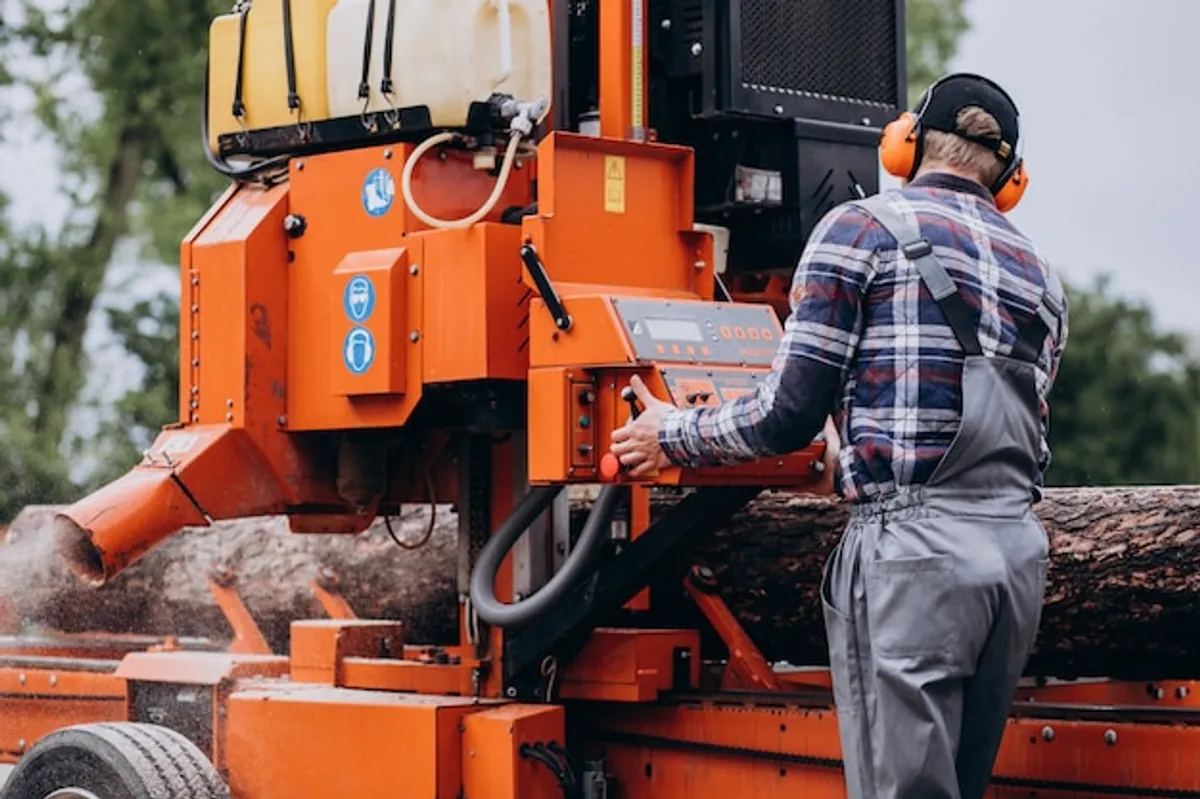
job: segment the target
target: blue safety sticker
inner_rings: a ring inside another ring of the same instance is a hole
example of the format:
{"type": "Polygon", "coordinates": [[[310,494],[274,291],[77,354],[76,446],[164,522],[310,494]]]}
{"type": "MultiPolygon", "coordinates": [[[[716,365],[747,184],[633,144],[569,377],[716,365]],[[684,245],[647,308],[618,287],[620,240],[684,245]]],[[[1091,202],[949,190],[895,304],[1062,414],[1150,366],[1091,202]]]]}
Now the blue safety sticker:
{"type": "Polygon", "coordinates": [[[343,302],[344,311],[349,320],[356,323],[363,323],[372,315],[376,301],[375,288],[372,281],[366,275],[356,275],[348,281],[344,291],[343,302]]]}
{"type": "Polygon", "coordinates": [[[372,170],[367,176],[363,184],[361,200],[364,208],[368,214],[374,217],[379,217],[387,213],[393,205],[396,192],[395,182],[391,174],[387,169],[380,167],[372,170]]]}
{"type": "Polygon", "coordinates": [[[361,327],[355,327],[348,332],[343,345],[343,360],[346,367],[351,373],[360,375],[369,370],[373,363],[375,355],[375,341],[373,335],[368,329],[361,327]]]}

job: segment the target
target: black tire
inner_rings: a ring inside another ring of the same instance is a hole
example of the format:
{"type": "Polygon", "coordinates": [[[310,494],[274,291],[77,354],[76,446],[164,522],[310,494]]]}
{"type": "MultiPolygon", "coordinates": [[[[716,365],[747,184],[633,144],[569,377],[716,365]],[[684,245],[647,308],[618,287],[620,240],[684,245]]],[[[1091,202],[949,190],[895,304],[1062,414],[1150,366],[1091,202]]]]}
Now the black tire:
{"type": "Polygon", "coordinates": [[[155,725],[125,722],[88,724],[65,728],[49,734],[37,742],[14,769],[0,794],[0,799],[43,799],[64,788],[74,788],[89,792],[102,799],[229,799],[229,790],[207,757],[192,742],[173,730],[155,725]]]}

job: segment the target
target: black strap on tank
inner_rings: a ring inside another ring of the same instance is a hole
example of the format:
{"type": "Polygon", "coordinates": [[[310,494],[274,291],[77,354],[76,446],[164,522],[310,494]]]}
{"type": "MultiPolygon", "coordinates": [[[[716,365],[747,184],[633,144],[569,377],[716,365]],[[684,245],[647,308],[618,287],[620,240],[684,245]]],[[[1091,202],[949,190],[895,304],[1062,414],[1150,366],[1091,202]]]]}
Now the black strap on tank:
{"type": "Polygon", "coordinates": [[[888,205],[880,195],[854,203],[876,219],[897,241],[900,251],[916,265],[923,281],[942,311],[962,349],[969,356],[981,355],[982,350],[969,309],[952,278],[934,254],[932,243],[888,205]]]}
{"type": "Polygon", "coordinates": [[[293,35],[293,28],[291,12],[291,0],[282,0],[283,6],[283,22],[286,69],[288,88],[288,96],[287,101],[289,109],[295,110],[301,107],[300,98],[297,89],[293,35]]]}
{"type": "Polygon", "coordinates": [[[389,0],[388,14],[386,24],[383,60],[383,71],[380,88],[382,94],[386,96],[393,92],[393,82],[391,77],[393,61],[394,38],[396,15],[396,0],[389,0]]]}
{"type": "Polygon", "coordinates": [[[368,7],[363,51],[361,79],[358,90],[358,99],[366,101],[369,96],[369,74],[373,40],[373,32],[375,12],[375,0],[369,0],[368,7]]]}
{"type": "Polygon", "coordinates": [[[249,1],[239,10],[239,41],[237,57],[235,84],[232,106],[232,114],[235,118],[242,119],[246,113],[243,96],[245,47],[246,41],[247,17],[251,7],[249,1]]]}

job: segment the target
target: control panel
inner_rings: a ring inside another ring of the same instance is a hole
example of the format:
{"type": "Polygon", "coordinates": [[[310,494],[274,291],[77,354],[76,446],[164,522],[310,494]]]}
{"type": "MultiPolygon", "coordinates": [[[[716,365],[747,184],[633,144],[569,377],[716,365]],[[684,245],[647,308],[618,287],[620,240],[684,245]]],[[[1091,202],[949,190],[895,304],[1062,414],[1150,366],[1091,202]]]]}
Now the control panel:
{"type": "MultiPolygon", "coordinates": [[[[680,408],[719,407],[754,392],[769,374],[783,338],[783,328],[774,310],[768,305],[711,302],[704,300],[592,295],[569,298],[565,305],[575,323],[570,330],[548,329],[535,335],[528,380],[529,479],[535,483],[605,483],[629,479],[609,450],[612,432],[641,411],[628,383],[637,374],[654,395],[680,408]]],[[[695,469],[672,468],[644,481],[661,485],[689,486],[746,484],[783,488],[804,488],[818,484],[824,444],[816,443],[799,452],[735,465],[695,469]]]]}
{"type": "Polygon", "coordinates": [[[612,303],[627,335],[636,358],[641,361],[699,363],[717,365],[769,367],[777,352],[782,336],[782,328],[772,308],[764,305],[647,299],[613,298],[612,303]]]}

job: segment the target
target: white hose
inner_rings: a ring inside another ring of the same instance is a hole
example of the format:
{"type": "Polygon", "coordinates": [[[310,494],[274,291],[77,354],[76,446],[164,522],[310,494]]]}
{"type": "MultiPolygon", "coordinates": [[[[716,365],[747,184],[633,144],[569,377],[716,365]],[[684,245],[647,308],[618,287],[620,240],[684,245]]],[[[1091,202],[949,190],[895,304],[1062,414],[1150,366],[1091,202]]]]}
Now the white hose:
{"type": "Polygon", "coordinates": [[[454,229],[469,227],[477,223],[488,215],[499,201],[507,185],[523,134],[515,129],[511,133],[502,167],[492,194],[481,208],[469,216],[456,220],[444,220],[435,218],[426,213],[417,203],[412,193],[412,175],[419,159],[432,148],[455,139],[457,134],[450,132],[441,133],[426,140],[416,147],[406,162],[402,175],[401,188],[403,199],[416,217],[425,224],[433,228],[454,229]]]}

